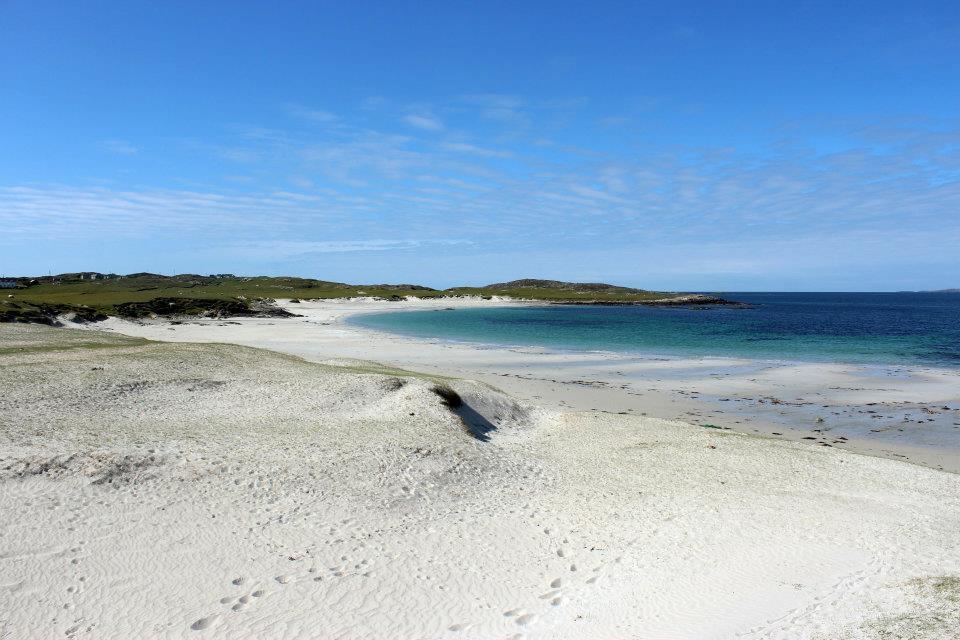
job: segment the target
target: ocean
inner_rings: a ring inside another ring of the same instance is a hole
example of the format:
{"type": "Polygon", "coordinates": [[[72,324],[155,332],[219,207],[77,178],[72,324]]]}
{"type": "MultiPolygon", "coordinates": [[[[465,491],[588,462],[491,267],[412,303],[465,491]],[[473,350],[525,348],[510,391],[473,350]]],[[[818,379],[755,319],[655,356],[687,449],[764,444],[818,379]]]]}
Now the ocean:
{"type": "Polygon", "coordinates": [[[368,328],[410,336],[515,346],[537,346],[565,350],[608,351],[669,356],[731,356],[774,360],[922,365],[960,368],[960,293],[745,293],[723,293],[722,297],[750,304],[749,308],[719,307],[702,309],[690,308],[630,306],[524,306],[388,312],[355,316],[350,322],[368,328]]]}

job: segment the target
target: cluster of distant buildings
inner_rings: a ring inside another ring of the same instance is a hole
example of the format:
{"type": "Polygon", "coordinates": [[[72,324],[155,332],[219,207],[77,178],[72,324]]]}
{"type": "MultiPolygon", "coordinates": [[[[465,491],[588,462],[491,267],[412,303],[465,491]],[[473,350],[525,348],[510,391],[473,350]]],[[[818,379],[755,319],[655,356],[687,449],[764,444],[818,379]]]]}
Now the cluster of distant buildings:
{"type": "Polygon", "coordinates": [[[33,285],[66,282],[90,280],[106,280],[124,277],[117,274],[105,274],[97,272],[77,272],[53,275],[33,277],[5,278],[0,278],[0,288],[5,289],[29,287],[33,285]]]}
{"type": "Polygon", "coordinates": [[[202,278],[206,277],[220,279],[236,278],[235,274],[212,274],[204,276],[186,274],[179,276],[166,276],[143,272],[124,275],[112,273],[88,272],[75,272],[35,277],[0,278],[0,289],[9,289],[22,288],[40,284],[58,284],[66,282],[89,281],[98,281],[129,278],[145,277],[166,278],[174,277],[179,278],[202,278]]]}

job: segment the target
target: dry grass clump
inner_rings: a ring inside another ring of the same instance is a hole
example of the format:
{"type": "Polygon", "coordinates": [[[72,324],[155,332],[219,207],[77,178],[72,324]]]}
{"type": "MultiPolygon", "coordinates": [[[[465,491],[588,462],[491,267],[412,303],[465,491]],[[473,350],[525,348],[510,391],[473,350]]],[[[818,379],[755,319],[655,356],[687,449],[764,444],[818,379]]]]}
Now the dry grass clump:
{"type": "Polygon", "coordinates": [[[430,390],[442,399],[445,406],[452,410],[458,409],[463,405],[463,401],[460,395],[450,387],[445,385],[436,385],[430,390]]]}

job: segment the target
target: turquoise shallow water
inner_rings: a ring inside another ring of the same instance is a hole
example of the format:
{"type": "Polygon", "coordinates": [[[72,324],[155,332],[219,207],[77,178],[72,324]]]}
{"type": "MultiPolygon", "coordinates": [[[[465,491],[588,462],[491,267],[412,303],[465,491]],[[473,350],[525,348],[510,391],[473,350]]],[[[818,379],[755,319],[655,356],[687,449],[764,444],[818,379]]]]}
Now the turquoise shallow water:
{"type": "Polygon", "coordinates": [[[535,345],[559,349],[615,351],[656,355],[731,356],[786,360],[919,365],[960,367],[960,294],[874,293],[727,293],[723,296],[753,305],[748,308],[712,308],[708,309],[595,306],[558,306],[474,308],[451,310],[403,311],[354,316],[352,324],[405,335],[506,345],[535,345]]]}

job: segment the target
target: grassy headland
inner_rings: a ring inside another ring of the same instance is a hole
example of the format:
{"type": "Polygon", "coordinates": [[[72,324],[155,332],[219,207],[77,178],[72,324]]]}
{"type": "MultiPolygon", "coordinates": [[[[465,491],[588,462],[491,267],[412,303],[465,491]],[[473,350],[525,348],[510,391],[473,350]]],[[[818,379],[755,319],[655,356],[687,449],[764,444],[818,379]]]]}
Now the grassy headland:
{"type": "Polygon", "coordinates": [[[44,322],[64,313],[72,313],[85,320],[96,320],[111,315],[134,318],[155,315],[210,315],[214,316],[285,315],[282,311],[269,305],[276,299],[328,299],[366,296],[391,300],[401,300],[407,297],[432,298],[467,296],[500,297],[568,304],[716,304],[725,302],[718,298],[658,292],[598,283],[573,283],[545,280],[519,280],[480,287],[457,287],[441,290],[414,284],[384,284],[356,285],[305,278],[283,277],[185,274],[170,276],[146,273],[121,275],[86,272],[36,278],[16,278],[17,288],[4,289],[0,303],[0,321],[44,322]]]}

